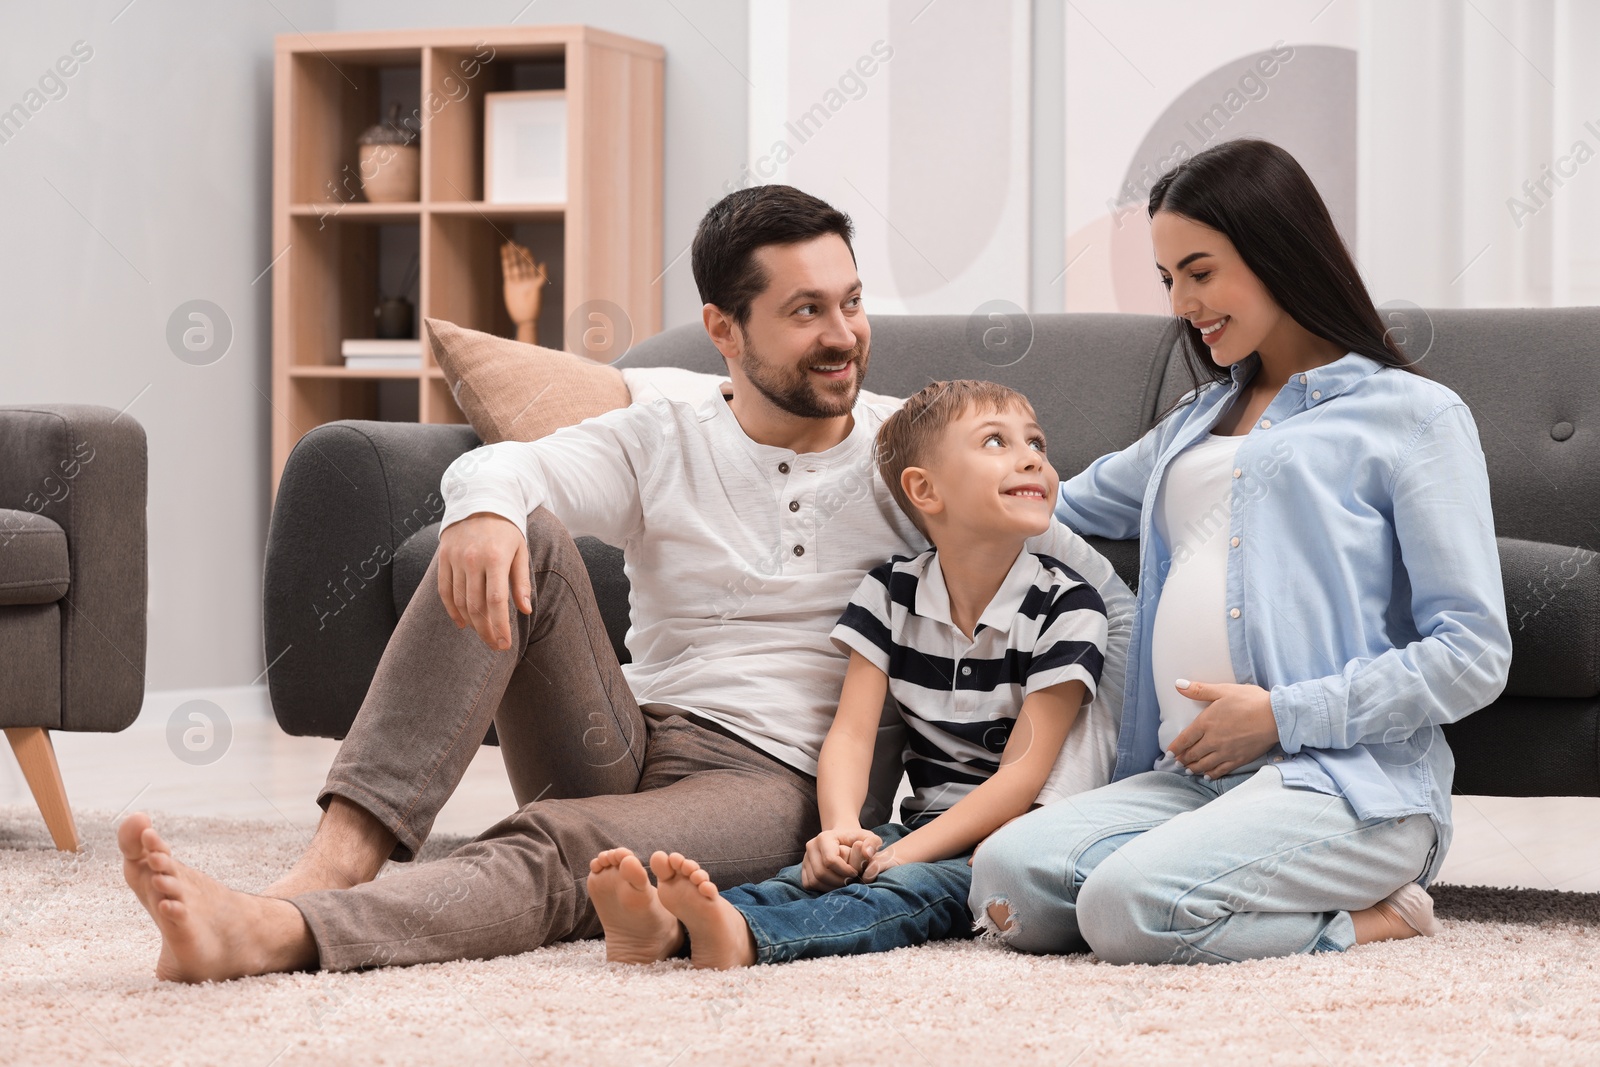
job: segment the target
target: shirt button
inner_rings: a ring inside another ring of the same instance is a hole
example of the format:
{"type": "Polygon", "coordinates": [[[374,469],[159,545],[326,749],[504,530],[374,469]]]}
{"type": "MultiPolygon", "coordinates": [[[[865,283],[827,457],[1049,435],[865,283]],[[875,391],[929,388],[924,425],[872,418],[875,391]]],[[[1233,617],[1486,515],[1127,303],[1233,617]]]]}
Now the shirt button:
{"type": "Polygon", "coordinates": [[[788,506],[791,512],[797,512],[799,509],[799,505],[798,501],[791,501],[788,506]]]}
{"type": "Polygon", "coordinates": [[[1240,546],[1240,538],[1236,536],[1231,538],[1231,546],[1236,547],[1240,546]]]}
{"type": "Polygon", "coordinates": [[[963,666],[960,673],[964,676],[970,676],[971,672],[971,666],[963,666]]]}
{"type": "Polygon", "coordinates": [[[1263,429],[1270,428],[1272,424],[1270,419],[1263,419],[1260,424],[1263,429]]]}
{"type": "Polygon", "coordinates": [[[1319,390],[1313,390],[1311,395],[1313,399],[1320,399],[1321,393],[1319,390]]]}
{"type": "Polygon", "coordinates": [[[780,462],[778,469],[781,474],[787,474],[790,470],[789,464],[786,462],[780,462]]]}
{"type": "Polygon", "coordinates": [[[1306,384],[1308,380],[1306,373],[1299,375],[1299,380],[1300,384],[1306,384]]]}
{"type": "Polygon", "coordinates": [[[1241,614],[1240,609],[1236,607],[1231,609],[1229,613],[1232,618],[1236,619],[1240,617],[1241,614]]]}
{"type": "Polygon", "coordinates": [[[1232,477],[1236,479],[1241,477],[1242,473],[1241,468],[1235,467],[1232,472],[1232,477]]]}
{"type": "Polygon", "coordinates": [[[802,545],[795,545],[793,549],[793,554],[798,557],[804,555],[805,550],[802,545]]]}

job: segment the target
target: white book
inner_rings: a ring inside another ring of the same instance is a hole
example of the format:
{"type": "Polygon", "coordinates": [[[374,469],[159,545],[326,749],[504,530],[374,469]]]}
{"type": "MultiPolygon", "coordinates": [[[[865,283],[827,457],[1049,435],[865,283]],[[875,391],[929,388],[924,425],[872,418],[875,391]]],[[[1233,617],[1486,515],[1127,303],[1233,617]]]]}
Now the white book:
{"type": "Polygon", "coordinates": [[[340,344],[345,366],[366,369],[415,369],[421,366],[421,339],[346,339],[340,344]]]}
{"type": "Polygon", "coordinates": [[[421,361],[419,357],[347,357],[344,364],[348,368],[373,369],[416,369],[420,367],[421,361]]]}
{"type": "Polygon", "coordinates": [[[352,357],[358,359],[408,357],[420,359],[421,353],[421,340],[414,339],[344,339],[341,343],[341,354],[349,361],[352,357]]]}

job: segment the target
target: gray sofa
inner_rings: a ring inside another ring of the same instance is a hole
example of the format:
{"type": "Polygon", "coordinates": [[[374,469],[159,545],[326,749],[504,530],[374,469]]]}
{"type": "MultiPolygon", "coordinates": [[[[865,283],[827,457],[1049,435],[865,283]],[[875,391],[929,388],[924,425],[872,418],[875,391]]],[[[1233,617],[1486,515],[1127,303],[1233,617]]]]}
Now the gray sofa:
{"type": "Polygon", "coordinates": [[[132,416],[95,404],[0,405],[0,679],[0,720],[58,849],[76,851],[78,836],[50,738],[50,731],[115,732],[133,723],[143,701],[147,627],[146,512],[147,445],[144,430],[132,416]]]}
{"type": "MultiPolygon", "coordinates": [[[[1446,729],[1458,762],[1456,792],[1495,795],[1600,795],[1600,526],[1600,308],[1394,312],[1396,335],[1430,375],[1459,392],[1475,413],[1491,477],[1514,652],[1508,689],[1491,706],[1446,729]]],[[[437,546],[440,475],[454,458],[481,443],[468,426],[345,421],[318,427],[301,440],[286,463],[272,517],[265,563],[264,621],[270,695],[279,723],[290,733],[342,738],[348,729],[400,614],[417,588],[437,546]]],[[[1062,477],[1135,440],[1188,385],[1173,321],[1163,316],[1057,314],[1012,321],[1001,345],[983,331],[1000,324],[954,316],[875,316],[869,389],[903,397],[933,378],[987,378],[1013,385],[1034,400],[1062,477]]],[[[624,366],[681,366],[721,374],[722,362],[698,325],[672,329],[639,344],[624,357],[624,366]]],[[[589,540],[582,545],[613,642],[623,659],[628,592],[617,550],[589,540]]],[[[1137,582],[1136,542],[1096,542],[1131,585],[1137,582]]]]}

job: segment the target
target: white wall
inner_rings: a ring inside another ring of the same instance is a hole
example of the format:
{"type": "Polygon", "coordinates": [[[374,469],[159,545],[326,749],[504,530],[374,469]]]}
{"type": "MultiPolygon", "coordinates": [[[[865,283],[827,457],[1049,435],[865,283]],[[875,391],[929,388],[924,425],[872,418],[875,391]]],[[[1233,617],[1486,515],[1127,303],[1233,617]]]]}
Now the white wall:
{"type": "Polygon", "coordinates": [[[967,313],[997,299],[1018,308],[1030,303],[1030,178],[1033,6],[1028,0],[944,0],[936,4],[861,3],[856,0],[765,0],[752,7],[749,166],[725,185],[728,190],[765,181],[790,182],[850,213],[856,226],[855,249],[868,309],[881,313],[967,313]]]}
{"type": "Polygon", "coordinates": [[[1600,36],[1600,5],[1566,0],[1486,0],[1473,6],[1433,0],[1400,4],[1363,0],[1361,119],[1363,265],[1375,292],[1406,299],[1426,307],[1546,306],[1600,302],[1600,88],[1600,72],[1590,52],[1600,36]]]}

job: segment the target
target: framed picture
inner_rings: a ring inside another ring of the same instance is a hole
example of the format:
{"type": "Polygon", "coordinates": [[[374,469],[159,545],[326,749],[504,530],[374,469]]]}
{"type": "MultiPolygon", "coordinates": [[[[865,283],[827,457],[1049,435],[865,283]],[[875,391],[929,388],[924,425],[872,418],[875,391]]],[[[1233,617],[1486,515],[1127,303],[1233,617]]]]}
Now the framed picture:
{"type": "Polygon", "coordinates": [[[486,92],[484,131],[484,200],[497,203],[564,203],[566,199],[567,145],[567,114],[565,90],[486,92]]]}

